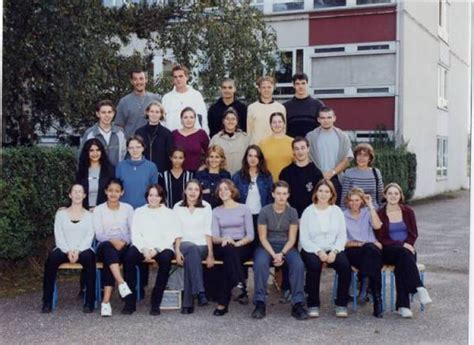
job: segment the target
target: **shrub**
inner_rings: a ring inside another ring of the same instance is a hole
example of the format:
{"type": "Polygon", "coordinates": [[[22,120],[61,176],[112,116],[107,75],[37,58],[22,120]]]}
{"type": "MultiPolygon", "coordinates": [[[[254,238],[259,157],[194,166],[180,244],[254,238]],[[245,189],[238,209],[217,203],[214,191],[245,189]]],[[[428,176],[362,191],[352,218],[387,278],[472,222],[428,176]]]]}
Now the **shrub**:
{"type": "Polygon", "coordinates": [[[0,191],[1,195],[0,208],[0,259],[14,260],[28,256],[42,254],[44,241],[52,234],[55,213],[59,206],[67,205],[67,191],[74,179],[75,165],[75,150],[65,147],[46,148],[36,147],[19,147],[17,148],[8,148],[3,151],[3,161],[2,174],[0,180],[0,191]]]}

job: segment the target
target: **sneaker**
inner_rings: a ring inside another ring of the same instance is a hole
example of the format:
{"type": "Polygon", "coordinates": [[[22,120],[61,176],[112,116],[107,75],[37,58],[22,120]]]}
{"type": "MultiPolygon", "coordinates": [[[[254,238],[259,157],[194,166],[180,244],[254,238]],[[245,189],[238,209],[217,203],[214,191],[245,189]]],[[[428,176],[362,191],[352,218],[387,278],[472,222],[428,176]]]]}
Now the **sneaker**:
{"type": "Polygon", "coordinates": [[[426,305],[432,303],[432,299],[430,297],[426,288],[424,287],[418,287],[417,290],[417,295],[419,300],[422,305],[426,305]]]}
{"type": "Polygon", "coordinates": [[[110,303],[101,303],[101,316],[106,317],[108,317],[112,316],[112,309],[110,303]]]}
{"type": "Polygon", "coordinates": [[[398,309],[398,311],[399,315],[403,318],[411,318],[413,317],[413,313],[412,312],[409,308],[402,307],[398,309]]]}
{"type": "Polygon", "coordinates": [[[308,314],[302,303],[296,303],[292,308],[291,314],[295,319],[300,320],[305,320],[309,318],[308,314]]]}
{"type": "Polygon", "coordinates": [[[348,312],[347,307],[340,306],[336,306],[335,311],[336,317],[341,318],[347,318],[348,316],[348,312]]]}
{"type": "Polygon", "coordinates": [[[266,308],[265,303],[261,301],[257,301],[256,304],[255,308],[251,315],[253,319],[263,319],[266,315],[266,308]]]}
{"type": "Polygon", "coordinates": [[[118,287],[119,293],[122,298],[124,298],[132,293],[126,282],[124,282],[118,285],[118,287]]]}
{"type": "Polygon", "coordinates": [[[318,318],[320,314],[320,308],[318,307],[309,307],[308,310],[308,316],[312,318],[318,318]]]}

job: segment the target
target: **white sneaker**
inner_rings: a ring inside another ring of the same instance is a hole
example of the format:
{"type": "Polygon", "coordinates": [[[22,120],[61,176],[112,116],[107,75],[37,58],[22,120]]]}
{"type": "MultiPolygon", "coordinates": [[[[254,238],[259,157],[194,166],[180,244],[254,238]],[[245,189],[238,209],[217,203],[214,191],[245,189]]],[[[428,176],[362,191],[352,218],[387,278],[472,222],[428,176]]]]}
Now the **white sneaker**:
{"type": "Polygon", "coordinates": [[[104,317],[108,317],[112,316],[112,309],[110,303],[101,303],[101,316],[104,317]]]}
{"type": "Polygon", "coordinates": [[[122,298],[124,298],[132,293],[126,282],[124,282],[118,285],[118,287],[119,293],[122,298]]]}
{"type": "Polygon", "coordinates": [[[418,287],[417,289],[417,293],[419,300],[422,305],[426,305],[432,303],[432,299],[430,297],[426,288],[424,287],[418,287]]]}
{"type": "Polygon", "coordinates": [[[399,315],[403,318],[411,318],[413,317],[413,313],[412,312],[409,308],[402,307],[398,309],[398,311],[399,315]]]}
{"type": "Polygon", "coordinates": [[[348,316],[348,312],[347,307],[340,306],[336,306],[335,311],[336,317],[341,318],[347,318],[348,316]]]}
{"type": "Polygon", "coordinates": [[[307,312],[308,310],[308,316],[312,318],[318,318],[320,314],[319,315],[320,311],[319,307],[308,307],[307,312]]]}

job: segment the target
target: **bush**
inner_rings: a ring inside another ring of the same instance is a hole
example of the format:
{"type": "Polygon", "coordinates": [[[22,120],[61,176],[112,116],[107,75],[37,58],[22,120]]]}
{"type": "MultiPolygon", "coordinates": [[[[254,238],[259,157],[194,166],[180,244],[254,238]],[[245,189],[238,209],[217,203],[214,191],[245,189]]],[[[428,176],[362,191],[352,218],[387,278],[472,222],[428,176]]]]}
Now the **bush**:
{"type": "Polygon", "coordinates": [[[14,260],[33,255],[43,254],[45,240],[53,233],[54,214],[59,207],[67,204],[67,191],[74,179],[75,165],[75,150],[65,147],[45,148],[35,147],[4,148],[2,174],[0,180],[0,259],[14,260]]]}

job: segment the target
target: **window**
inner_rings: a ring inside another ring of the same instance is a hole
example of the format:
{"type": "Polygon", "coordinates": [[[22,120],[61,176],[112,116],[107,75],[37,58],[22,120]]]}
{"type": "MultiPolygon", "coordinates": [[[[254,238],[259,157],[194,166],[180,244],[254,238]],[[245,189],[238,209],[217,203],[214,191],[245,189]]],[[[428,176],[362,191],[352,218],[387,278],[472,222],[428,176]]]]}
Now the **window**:
{"type": "Polygon", "coordinates": [[[448,77],[448,71],[444,66],[440,65],[438,65],[438,107],[445,109],[449,108],[448,107],[447,87],[448,87],[447,83],[448,77]]]}
{"type": "Polygon", "coordinates": [[[438,31],[439,35],[444,41],[448,41],[448,14],[449,6],[447,0],[438,0],[438,31]]]}
{"type": "Polygon", "coordinates": [[[277,58],[277,64],[275,74],[276,80],[278,84],[292,83],[292,75],[298,72],[303,72],[303,66],[304,62],[303,57],[303,49],[297,49],[293,50],[285,51],[280,52],[277,58]]]}
{"type": "Polygon", "coordinates": [[[372,4],[385,3],[389,3],[392,1],[390,0],[358,0],[356,1],[357,5],[367,5],[372,4]]]}
{"type": "Polygon", "coordinates": [[[314,0],[313,5],[314,8],[317,9],[325,8],[330,7],[346,6],[346,0],[314,0]]]}
{"type": "Polygon", "coordinates": [[[291,11],[298,10],[303,10],[304,8],[304,0],[289,1],[287,0],[274,0],[273,5],[273,12],[291,11]]]}
{"type": "Polygon", "coordinates": [[[440,178],[447,177],[448,157],[448,141],[447,137],[437,137],[437,158],[436,173],[438,178],[440,178]]]}

